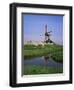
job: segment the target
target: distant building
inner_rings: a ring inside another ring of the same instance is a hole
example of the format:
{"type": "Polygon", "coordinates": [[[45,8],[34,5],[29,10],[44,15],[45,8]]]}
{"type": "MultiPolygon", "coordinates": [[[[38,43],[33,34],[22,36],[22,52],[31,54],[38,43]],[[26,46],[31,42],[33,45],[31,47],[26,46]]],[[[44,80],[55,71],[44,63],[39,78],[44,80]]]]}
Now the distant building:
{"type": "Polygon", "coordinates": [[[27,44],[32,45],[30,44],[34,45],[38,46],[36,45],[40,45],[44,46],[46,44],[51,44],[52,45],[54,43],[47,43],[43,41],[24,41],[26,42],[23,44],[27,44]]]}

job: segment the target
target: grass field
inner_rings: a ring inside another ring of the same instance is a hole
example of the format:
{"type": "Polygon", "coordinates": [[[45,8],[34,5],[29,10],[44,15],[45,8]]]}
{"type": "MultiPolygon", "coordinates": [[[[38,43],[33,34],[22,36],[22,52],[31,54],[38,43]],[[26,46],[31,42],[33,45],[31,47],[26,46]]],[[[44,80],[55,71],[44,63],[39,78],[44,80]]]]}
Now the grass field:
{"type": "Polygon", "coordinates": [[[31,58],[35,57],[44,56],[48,54],[50,54],[53,59],[54,60],[58,62],[63,62],[63,46],[57,45],[43,45],[45,46],[39,45],[38,46],[32,45],[24,45],[23,53],[24,57],[24,59],[31,58]]]}
{"type": "Polygon", "coordinates": [[[63,68],[61,66],[60,68],[54,67],[45,67],[32,65],[26,65],[24,69],[24,70],[23,74],[28,75],[41,74],[52,74],[59,73],[63,73],[63,68]]]}

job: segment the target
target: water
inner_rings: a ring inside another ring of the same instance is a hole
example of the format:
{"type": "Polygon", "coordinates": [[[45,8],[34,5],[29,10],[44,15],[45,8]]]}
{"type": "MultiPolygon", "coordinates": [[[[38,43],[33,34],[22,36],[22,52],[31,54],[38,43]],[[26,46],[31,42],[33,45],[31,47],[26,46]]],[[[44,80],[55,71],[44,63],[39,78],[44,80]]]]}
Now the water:
{"type": "Polygon", "coordinates": [[[63,67],[63,65],[64,64],[57,62],[50,57],[48,56],[41,56],[43,57],[38,57],[30,59],[25,59],[23,62],[24,66],[27,65],[36,65],[39,66],[37,65],[42,66],[55,67],[63,67]]]}

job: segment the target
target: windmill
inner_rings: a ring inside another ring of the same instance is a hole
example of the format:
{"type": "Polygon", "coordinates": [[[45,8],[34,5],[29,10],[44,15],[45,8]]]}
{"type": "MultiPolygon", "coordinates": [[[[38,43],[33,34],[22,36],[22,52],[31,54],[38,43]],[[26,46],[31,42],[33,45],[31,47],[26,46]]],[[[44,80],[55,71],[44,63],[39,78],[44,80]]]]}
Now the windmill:
{"type": "Polygon", "coordinates": [[[44,37],[44,41],[41,42],[46,43],[53,43],[51,44],[55,43],[50,39],[51,34],[52,36],[51,32],[53,31],[49,31],[48,33],[47,28],[47,23],[45,26],[45,31],[44,35],[39,35],[44,37]]]}
{"type": "Polygon", "coordinates": [[[45,26],[45,41],[44,39],[45,43],[52,43],[51,39],[50,41],[51,32],[53,31],[49,31],[48,33],[47,28],[47,23],[45,26]]]}

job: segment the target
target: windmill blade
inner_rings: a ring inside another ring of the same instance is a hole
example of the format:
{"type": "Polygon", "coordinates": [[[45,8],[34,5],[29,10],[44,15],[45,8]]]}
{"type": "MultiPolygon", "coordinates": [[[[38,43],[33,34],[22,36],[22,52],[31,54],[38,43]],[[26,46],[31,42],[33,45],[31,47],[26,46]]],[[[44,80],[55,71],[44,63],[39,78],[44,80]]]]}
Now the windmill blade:
{"type": "Polygon", "coordinates": [[[44,34],[43,34],[39,36],[44,36],[44,34]]]}
{"type": "Polygon", "coordinates": [[[53,32],[51,31],[49,32],[47,33],[49,33],[53,32]]]}

